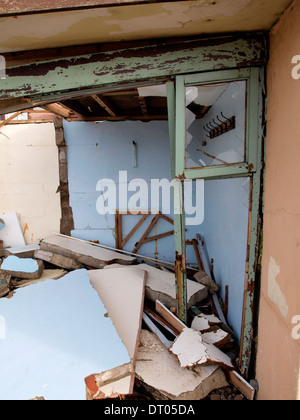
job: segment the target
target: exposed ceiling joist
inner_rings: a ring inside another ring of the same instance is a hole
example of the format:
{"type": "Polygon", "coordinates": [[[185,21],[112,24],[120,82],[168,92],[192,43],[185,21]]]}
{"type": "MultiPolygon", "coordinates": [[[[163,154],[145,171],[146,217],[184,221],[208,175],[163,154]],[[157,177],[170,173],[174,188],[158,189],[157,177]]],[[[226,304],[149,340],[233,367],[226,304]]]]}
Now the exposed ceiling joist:
{"type": "Polygon", "coordinates": [[[64,107],[60,105],[56,104],[51,104],[43,106],[43,108],[52,113],[60,117],[65,118],[70,118],[71,114],[71,111],[64,107]]]}
{"type": "Polygon", "coordinates": [[[109,101],[108,99],[100,95],[92,95],[91,97],[106,111],[109,115],[113,117],[117,117],[116,111],[115,111],[113,106],[109,101]]]}

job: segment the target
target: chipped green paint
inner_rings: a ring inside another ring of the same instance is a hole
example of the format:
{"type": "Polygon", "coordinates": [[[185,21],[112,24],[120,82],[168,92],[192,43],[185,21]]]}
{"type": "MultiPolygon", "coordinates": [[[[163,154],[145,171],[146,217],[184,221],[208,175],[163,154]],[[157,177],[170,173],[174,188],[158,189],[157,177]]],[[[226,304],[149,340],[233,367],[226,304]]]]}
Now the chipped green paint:
{"type": "MultiPolygon", "coordinates": [[[[259,213],[261,194],[262,152],[263,98],[263,90],[264,82],[263,71],[259,67],[250,69],[225,71],[206,73],[189,76],[177,76],[176,81],[176,92],[175,151],[175,173],[180,186],[174,191],[176,203],[183,203],[183,189],[182,184],[184,179],[221,179],[239,177],[252,177],[251,209],[249,222],[251,227],[249,241],[248,269],[246,275],[243,318],[240,351],[240,367],[242,374],[247,377],[251,355],[253,322],[254,292],[256,277],[256,270],[258,255],[258,237],[259,213]],[[185,169],[185,139],[186,135],[185,118],[185,86],[196,84],[217,83],[234,80],[247,80],[247,107],[246,162],[242,164],[224,165],[194,169],[185,169]]],[[[185,317],[184,305],[186,305],[185,243],[185,220],[184,213],[174,218],[175,230],[176,258],[178,267],[177,280],[179,307],[179,315],[183,321],[185,317]]],[[[169,96],[170,103],[173,97],[169,96]]]]}
{"type": "Polygon", "coordinates": [[[0,81],[0,99],[6,99],[20,97],[27,97],[39,99],[76,91],[101,90],[111,88],[118,85],[140,82],[150,79],[163,79],[174,75],[233,68],[240,68],[265,64],[267,60],[264,34],[258,34],[232,35],[224,37],[213,37],[174,43],[162,43],[148,47],[135,48],[110,52],[106,52],[77,57],[67,58],[7,69],[7,76],[5,80],[0,81]]]}

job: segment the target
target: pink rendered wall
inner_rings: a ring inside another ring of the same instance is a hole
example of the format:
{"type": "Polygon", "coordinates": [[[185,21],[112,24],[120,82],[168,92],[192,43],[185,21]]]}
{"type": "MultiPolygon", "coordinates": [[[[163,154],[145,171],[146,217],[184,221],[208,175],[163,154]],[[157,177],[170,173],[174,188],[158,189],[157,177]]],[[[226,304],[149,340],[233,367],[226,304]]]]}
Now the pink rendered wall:
{"type": "Polygon", "coordinates": [[[268,90],[268,100],[266,157],[263,265],[259,325],[257,373],[260,389],[257,399],[272,400],[293,400],[300,399],[299,373],[300,337],[300,66],[296,67],[300,62],[300,0],[296,0],[285,13],[271,31],[270,40],[270,59],[267,78],[268,90]]]}

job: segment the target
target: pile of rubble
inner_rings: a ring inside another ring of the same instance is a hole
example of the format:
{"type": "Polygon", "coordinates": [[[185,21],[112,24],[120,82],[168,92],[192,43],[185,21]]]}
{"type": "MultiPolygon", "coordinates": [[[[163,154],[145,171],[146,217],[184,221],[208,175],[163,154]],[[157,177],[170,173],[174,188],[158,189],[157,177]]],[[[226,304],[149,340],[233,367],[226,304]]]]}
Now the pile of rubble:
{"type": "Polygon", "coordinates": [[[61,235],[55,235],[34,246],[2,249],[2,258],[0,272],[0,297],[13,297],[15,289],[50,279],[60,279],[70,272],[87,272],[91,286],[98,294],[107,311],[106,316],[110,318],[130,358],[122,364],[117,363],[113,368],[103,372],[93,373],[85,379],[87,399],[132,398],[137,392],[140,397],[160,400],[244,399],[253,399],[255,391],[239,374],[235,360],[237,355],[235,338],[216,304],[216,294],[217,286],[206,273],[197,273],[194,278],[188,279],[187,296],[189,316],[188,325],[183,324],[176,316],[176,282],[174,273],[160,267],[138,262],[133,256],[129,256],[93,243],[61,235]]]}

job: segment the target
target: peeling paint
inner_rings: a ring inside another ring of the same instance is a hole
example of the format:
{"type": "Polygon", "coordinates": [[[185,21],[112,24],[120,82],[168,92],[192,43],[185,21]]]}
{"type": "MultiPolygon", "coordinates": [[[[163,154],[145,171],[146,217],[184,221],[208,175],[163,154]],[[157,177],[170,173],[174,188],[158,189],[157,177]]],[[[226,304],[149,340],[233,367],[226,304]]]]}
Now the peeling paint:
{"type": "Polygon", "coordinates": [[[87,44],[103,42],[116,42],[143,39],[184,36],[194,36],[205,33],[210,34],[231,32],[268,30],[289,4],[291,0],[272,0],[272,8],[270,8],[269,0],[224,0],[220,1],[204,0],[195,1],[179,1],[173,2],[132,5],[125,7],[114,7],[74,11],[48,13],[15,17],[0,18],[1,37],[0,52],[6,52],[87,44]]]}
{"type": "Polygon", "coordinates": [[[283,315],[286,320],[288,315],[289,310],[287,302],[285,297],[283,294],[277,281],[277,278],[280,273],[280,267],[272,256],[269,263],[268,280],[268,296],[271,301],[276,305],[277,305],[282,315],[283,315]]]}

